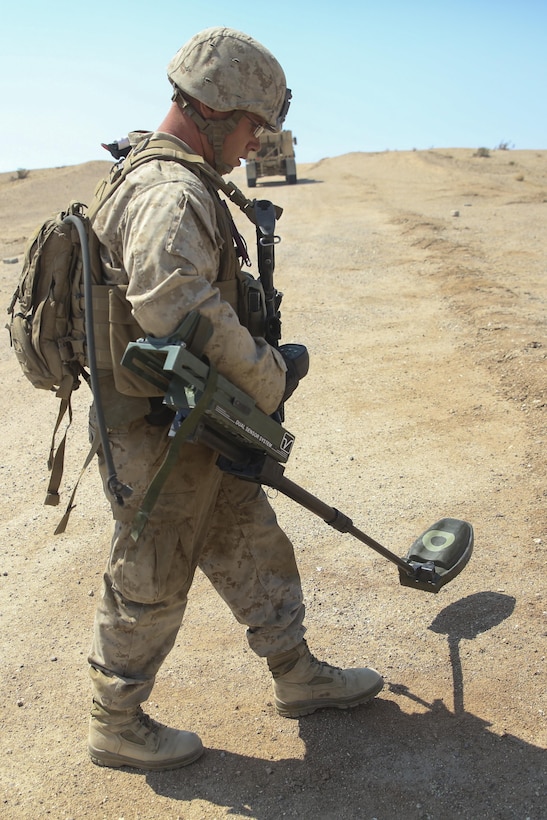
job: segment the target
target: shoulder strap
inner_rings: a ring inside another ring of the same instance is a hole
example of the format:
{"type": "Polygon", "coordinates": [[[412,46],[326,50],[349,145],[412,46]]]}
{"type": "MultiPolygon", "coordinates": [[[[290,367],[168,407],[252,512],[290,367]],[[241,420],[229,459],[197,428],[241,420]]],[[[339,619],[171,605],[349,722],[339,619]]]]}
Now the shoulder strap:
{"type": "Polygon", "coordinates": [[[165,457],[149,486],[139,509],[134,518],[132,525],[131,537],[137,542],[147,522],[163,486],[174,465],[182,446],[194,433],[213,397],[217,384],[217,371],[211,364],[203,393],[189,415],[184,419],[176,432],[165,457]]]}
{"type": "MultiPolygon", "coordinates": [[[[197,175],[201,175],[208,179],[216,188],[224,193],[247,217],[252,223],[256,224],[254,201],[249,200],[233,182],[224,180],[200,155],[186,151],[177,139],[161,132],[161,136],[152,135],[144,139],[136,145],[127,157],[113,166],[108,177],[104,178],[96,188],[94,200],[89,209],[88,216],[92,221],[99,209],[117,189],[131,171],[145,163],[152,160],[165,160],[179,162],[197,175]]],[[[277,218],[281,217],[282,209],[275,205],[277,218]]]]}

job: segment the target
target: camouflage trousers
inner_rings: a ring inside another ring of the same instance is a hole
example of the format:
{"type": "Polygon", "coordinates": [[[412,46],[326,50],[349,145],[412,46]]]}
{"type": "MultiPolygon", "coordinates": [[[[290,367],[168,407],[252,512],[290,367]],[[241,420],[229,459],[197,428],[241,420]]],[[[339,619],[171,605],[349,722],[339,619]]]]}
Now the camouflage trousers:
{"type": "MultiPolygon", "coordinates": [[[[131,536],[132,521],[151,479],[162,462],[169,444],[168,428],[152,426],[141,418],[109,433],[118,478],[133,488],[133,494],[123,508],[112,502],[115,527],[100,600],[96,610],[93,643],[89,658],[94,698],[109,709],[131,709],[149,697],[158,670],[174,644],[186,607],[188,594],[197,566],[203,571],[241,624],[246,626],[249,645],[258,656],[265,657],[291,649],[302,640],[304,612],[301,585],[292,545],[278,523],[262,487],[222,472],[216,466],[216,454],[199,444],[184,444],[143,532],[135,543],[131,536]]],[[[99,466],[105,483],[104,461],[99,453],[99,466]]]]}

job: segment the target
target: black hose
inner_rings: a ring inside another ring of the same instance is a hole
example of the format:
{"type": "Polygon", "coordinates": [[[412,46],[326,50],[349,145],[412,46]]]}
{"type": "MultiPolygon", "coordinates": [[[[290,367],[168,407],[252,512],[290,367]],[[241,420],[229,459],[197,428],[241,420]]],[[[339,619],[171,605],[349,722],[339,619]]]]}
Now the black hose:
{"type": "Polygon", "coordinates": [[[132,495],[132,489],[118,479],[115,468],[108,436],[101,398],[97,369],[93,314],[92,291],[92,279],[88,239],[83,218],[76,215],[67,215],[63,221],[74,225],[78,232],[82,253],[85,313],[85,326],[88,364],[90,373],[90,380],[96,414],[97,424],[108,475],[107,482],[108,489],[120,506],[124,505],[124,499],[132,495]]]}

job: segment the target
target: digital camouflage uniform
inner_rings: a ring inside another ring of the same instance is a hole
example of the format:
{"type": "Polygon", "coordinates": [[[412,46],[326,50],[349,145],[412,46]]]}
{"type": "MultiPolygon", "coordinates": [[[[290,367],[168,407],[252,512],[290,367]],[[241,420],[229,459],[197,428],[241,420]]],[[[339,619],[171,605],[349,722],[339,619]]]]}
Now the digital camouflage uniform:
{"type": "MultiPolygon", "coordinates": [[[[112,374],[104,373],[99,381],[117,476],[134,491],[123,507],[112,503],[115,528],[101,599],[97,607],[93,645],[90,655],[94,700],[107,708],[132,709],[149,697],[157,671],[173,645],[182,620],[195,569],[199,566],[242,624],[246,624],[250,648],[263,657],[290,650],[302,641],[304,610],[300,580],[291,543],[280,527],[262,488],[219,471],[215,453],[202,445],[185,443],[143,531],[135,544],[130,534],[132,520],[168,448],[170,418],[152,412],[148,398],[123,395],[115,389],[112,374]]],[[[221,374],[252,396],[266,414],[276,410],[285,389],[285,366],[279,353],[260,338],[253,338],[238,319],[233,287],[220,285],[218,276],[230,283],[239,268],[228,215],[212,185],[175,161],[152,160],[134,170],[98,213],[93,227],[100,240],[107,284],[127,284],[127,295],[135,318],[145,333],[161,338],[173,332],[189,312],[196,309],[210,320],[214,331],[203,352],[221,374]],[[219,287],[231,295],[230,302],[220,297],[219,287]]],[[[104,462],[99,458],[102,476],[106,482],[104,462]]]]}

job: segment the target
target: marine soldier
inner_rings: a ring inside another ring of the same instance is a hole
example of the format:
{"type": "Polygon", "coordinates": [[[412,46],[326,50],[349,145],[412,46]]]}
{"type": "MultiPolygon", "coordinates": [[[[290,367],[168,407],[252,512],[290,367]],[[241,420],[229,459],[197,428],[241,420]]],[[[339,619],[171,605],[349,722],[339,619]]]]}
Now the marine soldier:
{"type": "MultiPolygon", "coordinates": [[[[126,388],[114,361],[114,371],[101,373],[101,392],[112,450],[118,474],[134,491],[123,507],[113,503],[114,532],[100,600],[97,607],[90,663],[93,697],[89,735],[90,757],[98,765],[163,770],[193,763],[204,751],[196,733],[163,726],[144,713],[140,705],[149,698],[158,670],[171,649],[180,628],[195,570],[199,565],[240,623],[246,626],[250,649],[266,660],[272,675],[276,710],[283,716],[298,717],[322,707],[349,708],[373,698],[384,684],[376,670],[365,668],[342,670],[314,659],[304,639],[304,607],[300,579],[291,542],[284,534],[261,487],[221,471],[216,465],[217,454],[201,444],[185,443],[138,540],[131,538],[132,520],[170,444],[171,413],[160,398],[126,388]]],[[[283,70],[273,55],[254,39],[230,28],[212,28],[195,35],[174,57],[167,68],[174,95],[168,113],[155,134],[135,134],[133,151],[167,138],[190,157],[187,165],[159,158],[137,166],[98,212],[92,227],[100,241],[106,283],[120,288],[144,334],[157,337],[170,336],[192,310],[207,318],[213,330],[203,352],[219,372],[251,396],[265,413],[272,414],[297,386],[295,374],[278,349],[250,333],[242,321],[238,285],[241,267],[232,219],[209,175],[199,172],[204,162],[220,175],[228,174],[252,150],[257,150],[262,131],[280,132],[290,99],[283,70]]],[[[104,483],[108,480],[103,459],[99,458],[104,483]]]]}

